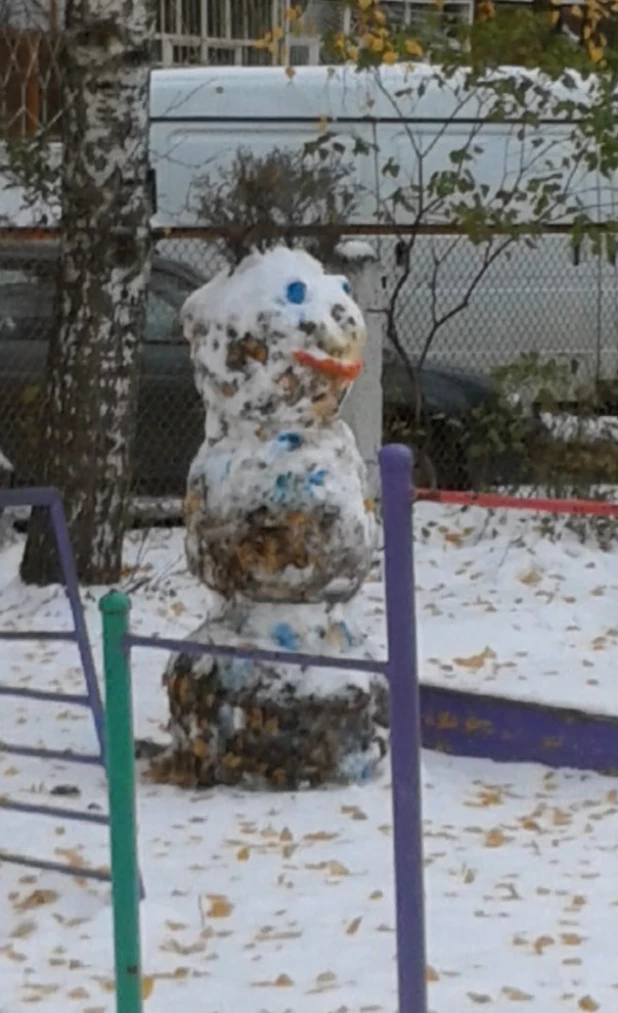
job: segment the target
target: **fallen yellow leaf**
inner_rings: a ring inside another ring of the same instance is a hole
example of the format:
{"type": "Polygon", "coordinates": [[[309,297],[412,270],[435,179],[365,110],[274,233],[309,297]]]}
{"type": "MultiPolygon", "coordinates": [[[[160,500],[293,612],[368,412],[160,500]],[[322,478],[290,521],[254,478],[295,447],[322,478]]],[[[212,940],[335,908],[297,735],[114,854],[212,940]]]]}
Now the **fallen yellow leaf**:
{"type": "Polygon", "coordinates": [[[457,657],[453,658],[453,663],[459,666],[473,671],[477,671],[483,667],[486,662],[496,658],[496,654],[488,645],[481,653],[467,657],[457,657]]]}
{"type": "Polygon", "coordinates": [[[519,576],[519,581],[523,584],[529,586],[537,586],[541,581],[542,577],[538,570],[534,569],[534,568],[519,576]]]}
{"type": "Polygon", "coordinates": [[[81,1000],[89,998],[89,993],[85,988],[81,987],[77,987],[67,992],[67,997],[72,1000],[81,1000]]]}
{"type": "Polygon", "coordinates": [[[288,987],[293,986],[294,982],[287,974],[283,973],[278,976],[274,984],[278,987],[288,987]]]}
{"type": "Polygon", "coordinates": [[[36,930],[36,923],[33,921],[19,923],[11,933],[11,938],[27,938],[36,930]]]}
{"type": "Polygon", "coordinates": [[[553,945],[555,941],[552,936],[544,935],[538,937],[534,942],[533,947],[535,951],[538,955],[542,955],[547,947],[553,945]]]}
{"type": "Polygon", "coordinates": [[[34,891],[22,900],[15,904],[16,909],[20,911],[24,911],[52,903],[58,899],[58,895],[56,891],[39,889],[34,891]]]}
{"type": "Polygon", "coordinates": [[[233,906],[225,896],[221,895],[207,895],[207,898],[210,902],[210,907],[207,913],[207,917],[218,918],[224,918],[229,916],[232,912],[233,906]]]}
{"type": "Polygon", "coordinates": [[[519,1002],[526,1001],[531,1001],[534,997],[534,996],[517,988],[506,987],[502,989],[503,994],[510,1000],[519,1002]]]}
{"type": "Polygon", "coordinates": [[[154,979],[152,975],[147,975],[142,977],[141,990],[142,998],[147,999],[151,996],[154,989],[154,979]]]}
{"type": "Polygon", "coordinates": [[[502,846],[512,839],[512,838],[504,834],[502,830],[496,828],[490,831],[486,834],[484,843],[486,847],[498,848],[502,846]]]}
{"type": "Polygon", "coordinates": [[[337,861],[330,861],[328,864],[328,869],[329,875],[334,876],[342,876],[349,875],[349,871],[346,866],[341,863],[337,861]]]}

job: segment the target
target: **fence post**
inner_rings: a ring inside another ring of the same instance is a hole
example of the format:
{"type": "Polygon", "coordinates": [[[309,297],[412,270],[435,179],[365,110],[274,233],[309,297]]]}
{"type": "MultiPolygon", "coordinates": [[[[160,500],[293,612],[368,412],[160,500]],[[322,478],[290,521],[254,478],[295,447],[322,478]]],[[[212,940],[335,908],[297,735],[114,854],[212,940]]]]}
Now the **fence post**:
{"type": "Polygon", "coordinates": [[[425,938],[425,911],[422,838],[420,702],[417,665],[412,516],[412,478],[413,458],[410,450],[401,444],[383,447],[380,453],[385,554],[385,580],[390,711],[393,814],[399,1013],[427,1013],[425,938]]]}
{"type": "Polygon", "coordinates": [[[368,242],[355,240],[338,243],[328,267],[346,273],[353,287],[355,300],[363,313],[367,329],[367,342],[364,357],[364,370],[353,385],[342,405],[341,416],[350,426],[356,439],[358,448],[368,470],[370,496],[380,499],[380,490],[378,460],[382,439],[383,420],[382,367],[385,322],[384,295],[381,283],[380,261],[377,252],[368,242]]]}
{"type": "Polygon", "coordinates": [[[125,594],[113,591],[103,597],[100,604],[103,621],[103,651],[105,686],[106,742],[111,848],[111,862],[117,1013],[141,1013],[142,1007],[139,908],[139,884],[135,800],[135,769],[133,735],[132,696],[129,656],[125,641],[129,631],[130,600],[125,594]]]}

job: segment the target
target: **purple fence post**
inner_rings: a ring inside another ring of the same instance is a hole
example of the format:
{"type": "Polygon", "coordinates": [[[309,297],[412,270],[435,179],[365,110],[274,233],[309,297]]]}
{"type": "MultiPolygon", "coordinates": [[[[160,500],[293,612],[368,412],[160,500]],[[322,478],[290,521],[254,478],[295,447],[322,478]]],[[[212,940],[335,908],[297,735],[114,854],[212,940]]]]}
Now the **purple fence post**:
{"type": "Polygon", "coordinates": [[[102,763],[105,764],[105,720],[103,706],[83,611],[68,528],[62,500],[58,490],[51,490],[50,510],[64,582],[71,609],[78,648],[86,682],[87,692],[96,732],[102,763]]]}
{"type": "Polygon", "coordinates": [[[420,706],[416,648],[412,515],[412,452],[402,444],[383,447],[380,454],[385,551],[385,579],[390,707],[395,879],[399,1013],[427,1013],[427,1003],[425,941],[425,913],[423,865],[420,748],[420,706]]]}
{"type": "MultiPolygon", "coordinates": [[[[105,765],[105,723],[103,706],[83,611],[67,523],[61,496],[58,490],[52,487],[6,489],[0,489],[0,508],[22,506],[49,509],[64,585],[70,605],[74,626],[72,633],[61,633],[34,631],[30,633],[19,633],[15,632],[0,634],[0,639],[28,640],[32,639],[76,641],[85,678],[88,704],[92,713],[99,749],[99,761],[105,765]]],[[[54,695],[61,699],[67,695],[54,695]]],[[[21,695],[18,689],[14,695],[21,695]]],[[[40,699],[48,699],[46,694],[40,699]]]]}

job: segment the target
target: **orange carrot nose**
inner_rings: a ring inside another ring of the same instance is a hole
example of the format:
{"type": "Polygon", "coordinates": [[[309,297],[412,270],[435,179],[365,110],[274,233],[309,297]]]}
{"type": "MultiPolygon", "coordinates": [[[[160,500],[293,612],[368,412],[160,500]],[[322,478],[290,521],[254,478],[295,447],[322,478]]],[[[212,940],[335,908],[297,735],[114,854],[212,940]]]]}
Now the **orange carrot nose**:
{"type": "Polygon", "coordinates": [[[351,381],[355,380],[360,374],[365,366],[362,359],[347,362],[330,357],[318,357],[303,349],[299,349],[294,352],[294,356],[297,362],[329,377],[351,381]]]}

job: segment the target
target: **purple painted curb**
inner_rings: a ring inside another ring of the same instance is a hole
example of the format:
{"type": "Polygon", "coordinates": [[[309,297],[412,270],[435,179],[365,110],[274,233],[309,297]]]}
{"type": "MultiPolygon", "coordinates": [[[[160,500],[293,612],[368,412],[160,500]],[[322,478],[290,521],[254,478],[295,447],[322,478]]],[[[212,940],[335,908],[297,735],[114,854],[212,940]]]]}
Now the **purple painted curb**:
{"type": "Polygon", "coordinates": [[[425,686],[421,686],[422,741],[425,748],[453,755],[479,758],[511,763],[540,763],[553,768],[570,768],[618,777],[618,717],[585,713],[580,711],[512,700],[497,696],[460,691],[450,687],[425,686]]]}

